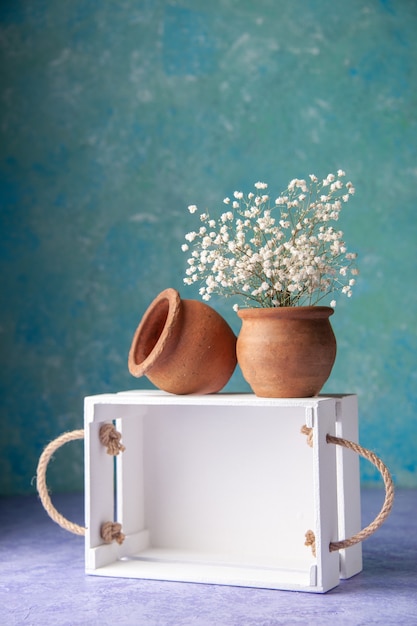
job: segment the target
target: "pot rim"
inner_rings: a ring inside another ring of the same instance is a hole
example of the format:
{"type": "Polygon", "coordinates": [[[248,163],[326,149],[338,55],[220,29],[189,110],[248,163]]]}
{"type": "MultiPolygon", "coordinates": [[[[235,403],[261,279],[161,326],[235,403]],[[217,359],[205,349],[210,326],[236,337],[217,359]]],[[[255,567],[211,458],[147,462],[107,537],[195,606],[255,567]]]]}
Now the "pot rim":
{"type": "Polygon", "coordinates": [[[237,314],[242,319],[253,319],[257,318],[276,319],[324,319],[330,317],[334,312],[334,308],[327,306],[320,306],[312,305],[310,306],[276,307],[258,307],[238,309],[237,314]]]}
{"type": "Polygon", "coordinates": [[[134,334],[129,352],[128,361],[128,368],[131,374],[136,377],[140,377],[146,374],[154,365],[163,352],[172,334],[170,330],[173,326],[179,314],[181,307],[181,300],[179,292],[173,288],[167,288],[158,294],[158,295],[151,303],[146,310],[134,334]],[[159,336],[153,347],[149,353],[143,360],[139,361],[137,359],[138,346],[143,339],[145,333],[149,328],[152,318],[165,304],[168,308],[166,318],[159,336]]]}

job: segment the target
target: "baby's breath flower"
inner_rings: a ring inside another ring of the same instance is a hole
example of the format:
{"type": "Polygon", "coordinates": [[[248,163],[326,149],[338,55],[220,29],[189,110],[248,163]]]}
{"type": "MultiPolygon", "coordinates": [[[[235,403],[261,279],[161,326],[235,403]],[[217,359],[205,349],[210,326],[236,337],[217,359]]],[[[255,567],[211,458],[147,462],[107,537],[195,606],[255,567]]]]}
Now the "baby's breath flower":
{"type": "Polygon", "coordinates": [[[341,189],[343,186],[341,181],[339,180],[337,180],[330,185],[330,189],[332,192],[336,190],[341,189]]]}
{"type": "MultiPolygon", "coordinates": [[[[337,177],[331,173],[319,181],[317,176],[310,174],[308,183],[303,179],[294,178],[272,204],[269,195],[234,191],[232,201],[228,196],[222,201],[233,209],[215,217],[206,212],[200,214],[200,219],[205,225],[185,235],[186,242],[181,249],[190,254],[184,280],[184,284],[191,285],[199,281],[202,285],[199,292],[203,300],[210,300],[213,294],[240,295],[249,306],[292,306],[317,303],[334,292],[338,291],[350,298],[358,273],[355,263],[357,255],[348,251],[341,230],[336,230],[331,224],[339,220],[342,206],[348,202],[355,191],[351,181],[343,185],[340,179],[346,174],[343,170],[337,170],[337,177]]],[[[258,181],[254,186],[259,191],[267,188],[269,184],[258,181]]],[[[198,211],[196,205],[189,205],[190,214],[198,211]]],[[[329,304],[334,308],[336,301],[332,299],[329,304]]]]}

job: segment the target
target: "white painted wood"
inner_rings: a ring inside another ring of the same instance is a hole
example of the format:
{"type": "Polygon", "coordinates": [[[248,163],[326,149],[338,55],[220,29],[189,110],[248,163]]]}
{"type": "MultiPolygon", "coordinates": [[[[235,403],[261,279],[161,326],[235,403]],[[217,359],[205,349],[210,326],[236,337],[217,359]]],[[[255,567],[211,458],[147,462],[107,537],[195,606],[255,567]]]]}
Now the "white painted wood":
{"type": "Polygon", "coordinates": [[[143,433],[144,409],[136,406],[136,414],[126,415],[116,420],[116,428],[122,435],[122,442],[126,449],[117,456],[116,463],[117,521],[122,524],[123,532],[127,535],[145,530],[144,483],[143,452],[144,448],[143,433]]]}
{"type": "Polygon", "coordinates": [[[87,573],[92,574],[96,574],[99,569],[122,559],[127,558],[134,554],[143,552],[149,548],[149,535],[148,531],[142,531],[144,532],[127,535],[124,541],[120,546],[116,541],[111,544],[104,544],[90,549],[88,561],[86,568],[87,573]]]}
{"type": "MultiPolygon", "coordinates": [[[[115,419],[126,450],[117,457],[117,516],[127,537],[122,547],[101,545],[97,529],[90,530],[86,537],[86,570],[97,575],[177,580],[323,592],[339,583],[339,555],[328,551],[329,542],[338,536],[338,500],[336,474],[336,450],[324,440],[327,432],[335,433],[336,398],[286,399],[266,399],[247,394],[216,394],[208,396],[177,396],[158,391],[134,391],[86,398],[86,426],[90,431],[86,464],[86,511],[92,527],[102,522],[112,506],[113,487],[108,462],[103,460],[102,447],[92,442],[103,422],[115,419]],[[316,533],[317,557],[304,544],[306,531],[311,528],[316,533]],[[309,448],[300,430],[305,423],[314,427],[314,449],[309,448]]],[[[352,486],[352,493],[360,489],[358,484],[352,486]]]]}
{"type": "MultiPolygon", "coordinates": [[[[353,536],[361,530],[361,511],[360,490],[358,486],[360,482],[359,456],[352,451],[340,446],[336,446],[337,477],[339,532],[338,540],[343,540],[353,536]]],[[[358,425],[358,416],[357,395],[336,396],[336,427],[335,432],[336,436],[355,442],[359,442],[358,425]]],[[[346,549],[339,551],[340,559],[340,577],[344,579],[349,578],[362,571],[362,544],[359,543],[346,549]]]]}
{"type": "Polygon", "coordinates": [[[159,562],[144,561],[141,566],[140,575],[138,576],[137,562],[133,560],[116,561],[112,564],[96,570],[95,574],[103,576],[137,578],[198,583],[217,584],[298,591],[317,591],[310,587],[310,580],[309,573],[304,571],[299,572],[290,570],[269,569],[265,568],[261,570],[233,567],[232,565],[197,563],[190,564],[179,559],[175,564],[167,560],[159,562]]]}
{"type": "Polygon", "coordinates": [[[311,560],[303,544],[305,528],[313,520],[314,510],[312,477],[307,478],[298,470],[300,460],[309,458],[300,431],[304,418],[304,408],[288,407],[284,412],[272,407],[264,407],[261,411],[242,406],[232,411],[208,406],[190,407],[180,406],[153,412],[145,423],[146,510],[152,545],[157,547],[226,554],[231,558],[243,554],[249,562],[276,555],[308,568],[311,560]],[[295,491],[299,498],[292,497],[295,491]]]}
{"type": "Polygon", "coordinates": [[[330,552],[329,545],[338,533],[337,499],[336,464],[336,452],[334,446],[329,445],[326,440],[326,434],[334,434],[336,409],[334,399],[323,399],[316,407],[313,416],[313,465],[315,508],[315,527],[311,530],[315,533],[316,544],[317,576],[317,591],[325,591],[339,585],[339,558],[338,553],[330,552]]]}
{"type": "Polygon", "coordinates": [[[85,544],[86,548],[86,566],[89,567],[90,549],[102,544],[100,529],[103,522],[113,521],[114,511],[114,459],[106,451],[99,439],[99,430],[102,423],[95,421],[95,407],[94,400],[86,398],[85,403],[85,499],[86,536],[85,544]]]}
{"type": "Polygon", "coordinates": [[[173,560],[166,558],[160,561],[152,559],[140,561],[133,559],[115,561],[111,564],[96,570],[94,574],[102,576],[138,578],[157,580],[176,581],[251,587],[298,591],[318,591],[310,585],[311,579],[309,571],[299,571],[279,569],[240,567],[226,563],[187,562],[180,554],[177,559],[173,560]],[[140,562],[140,570],[137,568],[140,562]]]}

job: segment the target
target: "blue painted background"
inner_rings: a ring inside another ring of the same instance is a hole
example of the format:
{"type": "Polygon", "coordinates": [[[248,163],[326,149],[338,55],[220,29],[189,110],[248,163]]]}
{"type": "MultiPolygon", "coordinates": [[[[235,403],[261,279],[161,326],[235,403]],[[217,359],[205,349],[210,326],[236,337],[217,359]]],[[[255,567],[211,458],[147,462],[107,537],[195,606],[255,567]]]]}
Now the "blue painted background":
{"type": "MultiPolygon", "coordinates": [[[[0,4],[0,187],[1,219],[0,294],[1,388],[0,493],[31,492],[38,456],[46,443],[66,430],[83,427],[83,396],[151,385],[129,376],[126,357],[134,330],[148,304],[164,287],[176,287],[184,297],[197,297],[195,292],[182,284],[186,256],[179,250],[185,233],[191,229],[187,205],[213,206],[236,189],[248,190],[256,180],[266,180],[277,193],[294,177],[321,176],[342,167],[358,189],[341,222],[349,246],[360,253],[361,277],[351,301],[340,302],[332,321],[338,340],[338,359],[325,392],[356,392],[360,399],[360,442],[380,454],[392,470],[397,485],[417,486],[416,294],[417,82],[417,4],[408,0],[351,0],[348,4],[331,0],[172,0],[112,1],[72,0],[4,0],[0,4]]],[[[50,486],[55,490],[83,489],[83,447],[81,442],[66,446],[50,469],[50,486]]],[[[211,301],[238,333],[240,323],[227,302],[211,301]]],[[[381,484],[375,471],[363,464],[362,482],[381,484]]],[[[238,371],[227,387],[232,391],[248,390],[238,371]]]]}

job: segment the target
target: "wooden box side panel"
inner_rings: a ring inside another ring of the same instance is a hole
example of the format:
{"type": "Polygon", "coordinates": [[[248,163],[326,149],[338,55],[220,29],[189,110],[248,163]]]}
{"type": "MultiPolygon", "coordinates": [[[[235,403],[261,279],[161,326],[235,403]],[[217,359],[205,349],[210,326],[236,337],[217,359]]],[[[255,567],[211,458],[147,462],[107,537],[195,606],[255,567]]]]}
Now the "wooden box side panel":
{"type": "Polygon", "coordinates": [[[313,530],[315,537],[315,546],[317,565],[317,579],[316,584],[318,588],[323,591],[329,590],[339,584],[339,558],[337,553],[330,552],[329,547],[330,542],[337,536],[338,530],[337,498],[336,453],[334,446],[329,445],[326,440],[326,434],[334,434],[335,428],[335,402],[331,399],[324,399],[318,405],[312,416],[312,423],[306,424],[313,427],[313,463],[315,514],[315,526],[313,530]]]}
{"type": "MultiPolygon", "coordinates": [[[[337,475],[338,487],[338,508],[339,530],[338,541],[351,537],[361,530],[360,470],[359,463],[359,456],[353,451],[340,446],[336,446],[337,475]]],[[[336,399],[336,436],[355,442],[359,442],[358,423],[358,413],[357,396],[351,395],[336,399]]],[[[339,551],[340,557],[340,578],[346,579],[362,571],[362,544],[359,543],[346,549],[339,551]]]]}

